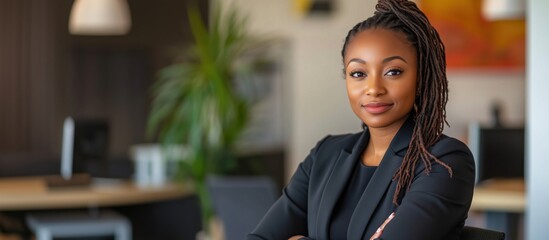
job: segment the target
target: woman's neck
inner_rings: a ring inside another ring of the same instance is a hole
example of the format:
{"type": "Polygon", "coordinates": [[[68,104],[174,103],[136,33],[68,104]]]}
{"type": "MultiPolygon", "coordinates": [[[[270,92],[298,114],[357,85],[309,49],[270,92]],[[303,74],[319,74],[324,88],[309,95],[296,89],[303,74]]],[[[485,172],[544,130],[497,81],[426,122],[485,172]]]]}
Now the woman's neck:
{"type": "Polygon", "coordinates": [[[402,125],[397,127],[385,128],[368,128],[369,133],[370,137],[367,146],[362,155],[362,163],[368,166],[377,166],[379,165],[389,146],[395,136],[402,125]]]}

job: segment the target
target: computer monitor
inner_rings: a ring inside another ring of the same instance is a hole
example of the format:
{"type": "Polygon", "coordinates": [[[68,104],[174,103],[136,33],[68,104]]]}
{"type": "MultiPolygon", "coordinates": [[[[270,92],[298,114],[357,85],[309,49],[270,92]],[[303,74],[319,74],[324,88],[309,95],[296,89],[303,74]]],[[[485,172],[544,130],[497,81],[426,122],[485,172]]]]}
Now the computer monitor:
{"type": "Polygon", "coordinates": [[[61,174],[64,179],[68,180],[72,177],[73,173],[86,173],[90,171],[90,168],[99,169],[105,167],[108,154],[109,134],[109,129],[108,124],[105,120],[97,119],[75,119],[69,117],[65,119],[63,129],[63,140],[61,166],[61,174]]]}
{"type": "Polygon", "coordinates": [[[489,179],[502,178],[523,178],[524,174],[525,136],[524,127],[483,127],[477,124],[470,125],[469,139],[469,143],[472,151],[475,157],[477,170],[477,184],[489,179]]]}

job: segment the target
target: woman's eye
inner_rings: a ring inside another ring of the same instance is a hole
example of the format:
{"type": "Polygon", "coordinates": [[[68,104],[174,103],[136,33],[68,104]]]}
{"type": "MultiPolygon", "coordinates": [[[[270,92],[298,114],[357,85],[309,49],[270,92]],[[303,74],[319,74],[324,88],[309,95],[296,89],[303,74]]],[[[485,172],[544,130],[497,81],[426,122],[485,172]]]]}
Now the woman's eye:
{"type": "Polygon", "coordinates": [[[388,76],[396,76],[402,74],[402,70],[396,69],[392,69],[390,70],[385,74],[388,76]]]}
{"type": "Polygon", "coordinates": [[[365,74],[363,72],[357,71],[353,71],[355,72],[351,72],[350,75],[351,77],[356,78],[360,78],[365,77],[365,74]]]}

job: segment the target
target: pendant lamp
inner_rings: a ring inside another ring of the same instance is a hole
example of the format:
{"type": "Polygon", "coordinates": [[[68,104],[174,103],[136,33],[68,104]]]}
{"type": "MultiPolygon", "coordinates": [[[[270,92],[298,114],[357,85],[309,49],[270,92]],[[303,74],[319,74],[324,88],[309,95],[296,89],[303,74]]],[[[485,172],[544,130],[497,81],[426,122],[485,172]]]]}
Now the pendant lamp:
{"type": "Polygon", "coordinates": [[[69,33],[77,35],[123,35],[128,33],[131,27],[131,18],[128,4],[126,0],[75,0],[72,7],[69,20],[69,33]]]}
{"type": "Polygon", "coordinates": [[[484,17],[488,20],[507,20],[520,19],[524,18],[525,14],[525,0],[483,0],[482,7],[482,12],[484,17]]]}

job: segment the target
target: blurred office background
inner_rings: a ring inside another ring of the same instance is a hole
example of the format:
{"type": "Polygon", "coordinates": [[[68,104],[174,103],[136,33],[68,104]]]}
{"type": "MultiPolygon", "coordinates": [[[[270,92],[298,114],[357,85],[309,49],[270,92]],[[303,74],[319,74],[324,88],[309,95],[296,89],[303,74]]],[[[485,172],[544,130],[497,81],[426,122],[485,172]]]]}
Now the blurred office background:
{"type": "MultiPolygon", "coordinates": [[[[109,126],[108,164],[98,172],[105,177],[132,178],[133,166],[129,153],[131,146],[151,142],[144,135],[151,101],[150,88],[159,70],[173,61],[172,49],[192,41],[187,20],[188,0],[127,0],[132,18],[129,33],[117,36],[71,35],[67,28],[73,0],[0,0],[0,177],[32,176],[58,173],[61,150],[63,120],[67,117],[107,119],[109,126]]],[[[482,8],[482,1],[444,1],[418,0],[440,32],[448,48],[448,74],[450,97],[447,108],[449,126],[444,133],[469,143],[469,127],[473,122],[487,127],[494,126],[496,112],[503,127],[526,127],[525,170],[527,195],[526,214],[519,228],[529,239],[541,239],[549,234],[543,224],[549,217],[543,207],[549,196],[544,184],[549,182],[544,173],[549,167],[544,154],[549,147],[544,137],[549,131],[543,121],[549,118],[546,76],[549,50],[545,44],[549,38],[549,18],[544,12],[549,6],[545,0],[509,0],[501,2],[517,2],[526,8],[521,13],[489,18],[482,8]]],[[[268,98],[253,110],[252,124],[244,136],[243,145],[253,146],[253,150],[242,154],[242,161],[260,161],[269,170],[264,173],[276,180],[279,186],[284,184],[317,141],[326,135],[360,131],[360,123],[348,106],[340,53],[344,37],[349,29],[372,14],[376,1],[357,0],[279,1],[255,0],[221,0],[226,5],[233,5],[249,16],[250,31],[255,34],[273,37],[277,60],[268,98]]],[[[197,1],[202,14],[207,15],[211,7],[208,1],[197,1]]],[[[473,224],[485,224],[484,216],[473,213],[473,224]]]]}

